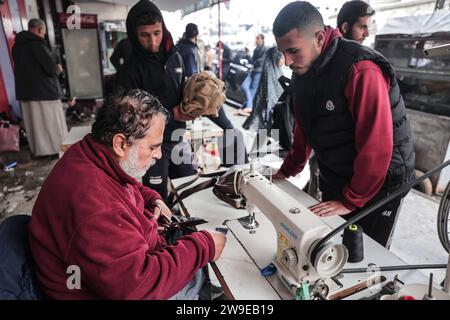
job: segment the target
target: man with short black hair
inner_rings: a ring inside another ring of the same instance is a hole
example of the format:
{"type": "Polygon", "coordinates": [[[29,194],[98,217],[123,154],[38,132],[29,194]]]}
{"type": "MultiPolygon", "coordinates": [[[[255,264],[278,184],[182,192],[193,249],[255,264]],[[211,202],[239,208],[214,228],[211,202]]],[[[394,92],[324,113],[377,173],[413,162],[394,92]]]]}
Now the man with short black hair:
{"type": "MultiPolygon", "coordinates": [[[[289,154],[275,178],[294,176],[302,171],[313,149],[317,157],[320,171],[320,188],[322,192],[322,202],[310,208],[318,216],[342,215],[347,220],[413,179],[415,158],[409,122],[392,65],[379,53],[356,42],[345,39],[338,30],[324,25],[322,17],[317,9],[308,2],[297,1],[289,4],[282,9],[274,21],[273,30],[278,48],[284,54],[286,65],[293,69],[292,86],[295,112],[294,141],[289,154]]],[[[400,197],[383,206],[358,222],[362,226],[365,233],[388,248],[402,198],[400,197]]]]}
{"type": "Polygon", "coordinates": [[[180,40],[177,45],[180,54],[183,60],[185,71],[186,76],[190,77],[195,74],[199,73],[200,67],[198,63],[197,52],[198,50],[196,40],[199,32],[197,24],[192,23],[186,24],[185,32],[180,40]]]}
{"type": "Polygon", "coordinates": [[[362,44],[369,35],[370,18],[375,14],[375,10],[371,8],[369,4],[363,1],[357,0],[353,0],[345,3],[342,7],[338,14],[337,21],[337,26],[344,37],[350,40],[354,40],[362,44]]]}
{"type": "Polygon", "coordinates": [[[99,111],[91,132],[65,152],[44,183],[33,208],[29,231],[29,240],[36,267],[40,288],[47,297],[55,299],[197,299],[205,282],[205,275],[201,269],[209,262],[218,260],[225,244],[225,237],[222,233],[202,231],[183,236],[174,243],[167,241],[162,233],[162,226],[170,222],[171,213],[158,193],[136,181],[160,158],[167,112],[156,98],[141,90],[121,92],[107,100],[99,111]],[[79,270],[77,275],[73,270],[79,270]]]}

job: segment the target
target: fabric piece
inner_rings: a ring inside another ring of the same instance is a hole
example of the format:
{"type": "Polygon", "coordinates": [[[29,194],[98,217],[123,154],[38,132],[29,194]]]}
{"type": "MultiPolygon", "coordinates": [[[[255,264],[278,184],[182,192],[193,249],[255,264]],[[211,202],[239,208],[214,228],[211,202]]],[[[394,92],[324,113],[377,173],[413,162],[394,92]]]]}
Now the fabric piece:
{"type": "Polygon", "coordinates": [[[226,99],[225,94],[225,86],[224,82],[218,79],[212,74],[208,72],[201,72],[193,76],[186,81],[183,90],[183,102],[181,106],[181,111],[185,114],[196,117],[203,116],[213,116],[217,117],[219,114],[219,110],[226,99]]]}
{"type": "Polygon", "coordinates": [[[0,152],[16,152],[20,151],[19,136],[20,126],[11,124],[8,122],[0,120],[0,152]]]}
{"type": "Polygon", "coordinates": [[[22,101],[21,104],[23,118],[30,149],[34,156],[41,156],[58,154],[61,150],[61,146],[68,133],[68,131],[62,104],[60,100],[56,100],[52,101],[22,101]]]}

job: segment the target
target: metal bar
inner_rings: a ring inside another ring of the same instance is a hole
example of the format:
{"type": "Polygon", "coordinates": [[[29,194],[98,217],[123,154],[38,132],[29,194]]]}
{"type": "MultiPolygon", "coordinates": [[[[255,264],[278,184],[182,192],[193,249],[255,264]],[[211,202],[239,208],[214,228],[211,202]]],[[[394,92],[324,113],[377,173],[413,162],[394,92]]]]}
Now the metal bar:
{"type": "Polygon", "coordinates": [[[354,273],[363,273],[377,271],[388,271],[409,270],[430,269],[443,269],[447,268],[447,264],[432,264],[428,265],[406,265],[390,266],[386,266],[369,268],[356,268],[344,269],[340,272],[343,274],[354,273]]]}

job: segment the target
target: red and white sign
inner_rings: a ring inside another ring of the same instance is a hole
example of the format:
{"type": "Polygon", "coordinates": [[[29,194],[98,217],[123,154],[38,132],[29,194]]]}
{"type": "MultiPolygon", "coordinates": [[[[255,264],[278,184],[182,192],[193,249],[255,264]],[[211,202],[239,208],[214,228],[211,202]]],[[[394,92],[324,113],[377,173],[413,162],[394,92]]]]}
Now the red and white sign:
{"type": "Polygon", "coordinates": [[[59,23],[62,28],[66,28],[73,29],[70,25],[74,24],[75,21],[78,24],[80,28],[85,29],[93,28],[97,28],[98,24],[97,23],[97,15],[93,14],[81,14],[75,13],[71,14],[65,13],[60,13],[58,19],[59,17],[59,23]]]}

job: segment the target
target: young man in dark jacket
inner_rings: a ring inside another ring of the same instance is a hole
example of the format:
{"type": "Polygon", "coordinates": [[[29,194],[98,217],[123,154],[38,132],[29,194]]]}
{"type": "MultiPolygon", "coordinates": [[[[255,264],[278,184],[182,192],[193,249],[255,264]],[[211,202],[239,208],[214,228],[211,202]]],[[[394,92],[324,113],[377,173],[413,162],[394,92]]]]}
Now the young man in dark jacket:
{"type": "MultiPolygon", "coordinates": [[[[380,53],[341,37],[339,30],[324,26],[322,17],[316,8],[307,2],[297,1],[284,6],[275,20],[273,29],[278,47],[284,54],[286,63],[293,71],[294,106],[296,115],[293,146],[275,178],[294,176],[302,170],[313,148],[317,157],[320,170],[320,186],[322,193],[322,202],[310,208],[318,216],[342,215],[346,220],[413,179],[415,158],[409,122],[392,65],[380,53]]],[[[401,198],[397,198],[358,222],[363,228],[364,232],[384,246],[389,246],[401,198]]]]}
{"type": "Polygon", "coordinates": [[[55,62],[45,41],[46,27],[44,22],[39,19],[31,19],[28,24],[28,31],[23,31],[17,34],[12,51],[14,66],[16,97],[21,103],[22,114],[31,152],[35,156],[56,155],[60,151],[60,147],[68,132],[61,101],[62,93],[57,77],[62,71],[61,65],[55,62]]]}
{"type": "Polygon", "coordinates": [[[196,24],[190,23],[186,25],[185,32],[182,39],[181,38],[177,45],[178,49],[183,61],[185,69],[185,73],[188,78],[195,74],[199,72],[199,67],[198,62],[196,58],[197,54],[196,55],[197,48],[196,43],[196,39],[198,35],[198,28],[196,24]]]}
{"type": "Polygon", "coordinates": [[[191,162],[192,160],[190,145],[180,141],[185,131],[186,126],[185,121],[194,119],[183,114],[180,110],[180,103],[182,99],[182,91],[185,75],[181,58],[173,42],[170,32],[166,29],[161,12],[153,3],[147,0],[141,0],[130,9],[126,21],[128,37],[133,48],[133,51],[128,60],[122,65],[117,74],[116,86],[128,89],[142,89],[157,97],[170,114],[164,134],[164,141],[162,147],[162,158],[153,166],[149,170],[143,178],[143,184],[159,192],[163,199],[167,199],[167,177],[175,178],[196,174],[191,162]]]}
{"type": "Polygon", "coordinates": [[[33,209],[29,230],[29,240],[36,267],[40,287],[45,295],[53,299],[197,299],[205,274],[201,270],[206,264],[219,258],[225,244],[225,237],[222,233],[202,231],[183,236],[174,243],[168,243],[162,233],[161,226],[167,223],[164,216],[170,217],[171,213],[158,193],[142,185],[138,180],[161,156],[161,147],[167,112],[155,98],[140,89],[128,92],[120,93],[106,101],[100,109],[91,133],[71,147],[53,169],[42,187],[33,209]]]}

